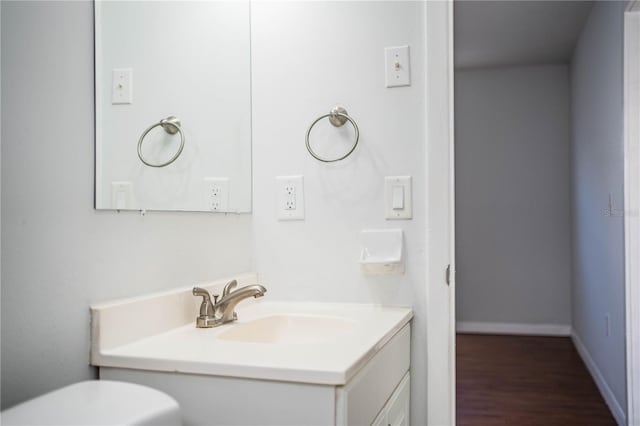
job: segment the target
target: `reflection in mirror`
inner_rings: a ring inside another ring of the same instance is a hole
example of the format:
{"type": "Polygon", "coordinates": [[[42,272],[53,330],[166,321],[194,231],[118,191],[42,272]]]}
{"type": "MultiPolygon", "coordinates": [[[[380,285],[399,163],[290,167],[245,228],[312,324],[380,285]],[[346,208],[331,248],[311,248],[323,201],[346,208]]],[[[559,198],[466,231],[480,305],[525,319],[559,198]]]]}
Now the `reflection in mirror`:
{"type": "Polygon", "coordinates": [[[95,1],[96,178],[96,209],[249,212],[251,208],[250,8],[249,0],[198,2],[95,1]]]}

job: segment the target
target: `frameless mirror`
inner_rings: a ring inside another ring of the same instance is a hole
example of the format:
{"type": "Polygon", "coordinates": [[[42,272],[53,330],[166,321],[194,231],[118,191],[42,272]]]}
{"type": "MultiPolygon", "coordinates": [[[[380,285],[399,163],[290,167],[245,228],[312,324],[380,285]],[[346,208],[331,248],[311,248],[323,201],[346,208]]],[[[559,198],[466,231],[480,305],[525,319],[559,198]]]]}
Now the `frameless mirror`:
{"type": "Polygon", "coordinates": [[[244,212],[251,211],[250,5],[248,0],[200,2],[95,1],[95,7],[96,205],[96,209],[244,212]]]}

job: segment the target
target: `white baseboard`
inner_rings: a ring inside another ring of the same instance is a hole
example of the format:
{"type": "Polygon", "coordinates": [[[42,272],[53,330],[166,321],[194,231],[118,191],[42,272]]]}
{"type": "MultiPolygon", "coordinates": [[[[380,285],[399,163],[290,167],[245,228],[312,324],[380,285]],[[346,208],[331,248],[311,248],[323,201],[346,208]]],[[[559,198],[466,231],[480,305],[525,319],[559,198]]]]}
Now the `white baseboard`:
{"type": "Polygon", "coordinates": [[[571,336],[573,343],[595,382],[600,392],[618,424],[618,425],[622,426],[626,425],[626,417],[625,412],[621,407],[600,371],[588,351],[575,331],[571,331],[571,336]]]}
{"type": "Polygon", "coordinates": [[[565,336],[567,337],[571,335],[571,326],[558,324],[536,324],[514,323],[477,322],[456,322],[456,331],[462,333],[485,334],[531,335],[532,336],[565,336]]]}

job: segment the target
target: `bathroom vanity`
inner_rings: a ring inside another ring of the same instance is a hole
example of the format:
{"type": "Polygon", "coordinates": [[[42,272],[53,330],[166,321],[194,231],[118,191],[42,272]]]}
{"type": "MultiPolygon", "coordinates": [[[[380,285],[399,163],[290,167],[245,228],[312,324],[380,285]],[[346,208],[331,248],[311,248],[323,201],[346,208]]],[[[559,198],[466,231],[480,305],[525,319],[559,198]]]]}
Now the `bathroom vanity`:
{"type": "MultiPolygon", "coordinates": [[[[409,424],[410,368],[410,323],[413,311],[409,308],[351,304],[272,302],[266,297],[241,303],[237,308],[238,320],[215,328],[195,328],[199,299],[193,298],[190,288],[91,307],[92,325],[91,364],[99,367],[101,379],[118,380],[143,384],[166,392],[180,403],[185,425],[207,424],[316,425],[396,425],[409,424]]],[[[238,277],[239,286],[258,282],[254,273],[238,277]]],[[[218,292],[225,280],[207,286],[213,293],[218,292]]]]}

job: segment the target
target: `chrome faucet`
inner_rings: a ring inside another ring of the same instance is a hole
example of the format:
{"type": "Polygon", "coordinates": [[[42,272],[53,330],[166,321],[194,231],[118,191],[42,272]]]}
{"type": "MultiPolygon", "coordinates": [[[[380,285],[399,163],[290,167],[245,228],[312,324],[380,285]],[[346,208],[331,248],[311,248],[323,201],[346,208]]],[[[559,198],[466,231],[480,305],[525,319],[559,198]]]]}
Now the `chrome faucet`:
{"type": "Polygon", "coordinates": [[[224,286],[222,296],[218,302],[219,295],[213,295],[214,300],[212,304],[208,290],[197,287],[193,287],[193,295],[203,297],[200,309],[200,313],[196,320],[196,327],[201,328],[206,328],[215,327],[233,321],[237,319],[237,315],[234,309],[239,302],[247,298],[252,297],[256,298],[262,297],[267,290],[261,285],[250,285],[234,290],[237,286],[237,280],[232,280],[224,286]]]}

